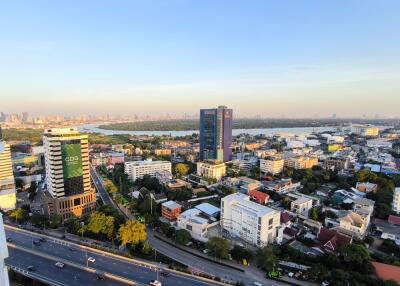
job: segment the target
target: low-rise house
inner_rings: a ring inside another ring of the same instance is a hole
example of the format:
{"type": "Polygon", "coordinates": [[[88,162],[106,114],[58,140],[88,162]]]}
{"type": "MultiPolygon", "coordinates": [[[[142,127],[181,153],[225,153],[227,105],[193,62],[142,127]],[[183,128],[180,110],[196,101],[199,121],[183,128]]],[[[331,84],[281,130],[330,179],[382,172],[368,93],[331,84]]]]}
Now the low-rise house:
{"type": "Polygon", "coordinates": [[[297,214],[301,214],[305,216],[309,216],[308,215],[309,210],[313,207],[313,201],[312,199],[307,197],[302,196],[291,202],[291,211],[297,214]]]}
{"type": "Polygon", "coordinates": [[[347,214],[338,218],[339,226],[334,228],[335,229],[342,233],[355,236],[360,238],[364,237],[365,234],[368,226],[369,220],[369,216],[363,216],[358,213],[354,211],[349,211],[347,214]]]}
{"type": "Polygon", "coordinates": [[[247,194],[251,191],[254,190],[258,190],[262,188],[262,185],[260,181],[246,177],[238,177],[239,181],[237,187],[238,191],[243,192],[241,193],[247,194]]]}
{"type": "Polygon", "coordinates": [[[352,237],[348,235],[341,233],[337,231],[328,229],[324,227],[322,227],[319,232],[317,236],[317,240],[318,240],[322,249],[329,252],[338,252],[341,247],[345,245],[353,243],[352,242],[352,237]]]}
{"type": "Polygon", "coordinates": [[[395,216],[391,215],[387,221],[386,220],[378,219],[374,219],[374,224],[376,228],[377,231],[381,233],[381,238],[384,239],[388,239],[394,241],[399,247],[400,245],[400,217],[395,216]]]}
{"type": "Polygon", "coordinates": [[[356,188],[359,192],[368,193],[372,192],[376,192],[378,188],[378,185],[373,183],[367,182],[357,182],[356,187],[356,188]]]}
{"type": "Polygon", "coordinates": [[[253,201],[255,201],[260,204],[265,205],[267,204],[269,199],[269,195],[263,192],[256,190],[250,190],[248,193],[248,194],[253,201]]]}
{"type": "Polygon", "coordinates": [[[162,217],[170,221],[174,221],[179,217],[182,208],[181,205],[173,201],[168,201],[161,204],[161,209],[162,217]]]}
{"type": "Polygon", "coordinates": [[[268,182],[264,181],[263,184],[266,189],[272,191],[274,191],[280,194],[284,194],[297,191],[301,188],[301,184],[300,182],[296,183],[292,183],[292,179],[282,179],[284,180],[268,182]]]}

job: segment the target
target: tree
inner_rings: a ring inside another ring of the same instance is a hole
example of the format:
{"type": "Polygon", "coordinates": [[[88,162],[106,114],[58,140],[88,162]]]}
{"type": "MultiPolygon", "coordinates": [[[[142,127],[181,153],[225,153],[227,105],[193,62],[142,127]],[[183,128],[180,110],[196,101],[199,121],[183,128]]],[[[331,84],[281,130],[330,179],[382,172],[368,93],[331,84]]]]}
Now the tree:
{"type": "Polygon", "coordinates": [[[309,218],[313,220],[318,221],[319,218],[318,214],[318,210],[315,208],[311,208],[309,211],[309,218]]]}
{"type": "Polygon", "coordinates": [[[51,214],[49,221],[49,227],[54,229],[59,227],[59,226],[61,223],[61,216],[56,214],[52,215],[51,214]]]}
{"type": "Polygon", "coordinates": [[[349,244],[342,247],[340,251],[340,255],[342,256],[343,260],[350,269],[361,272],[369,272],[371,258],[369,253],[366,247],[362,244],[352,243],[354,244],[349,244]]]}
{"type": "Polygon", "coordinates": [[[252,251],[248,249],[235,245],[231,251],[230,253],[231,253],[232,258],[237,260],[239,261],[243,261],[241,260],[245,259],[248,261],[252,259],[253,257],[254,256],[252,251]]]}
{"type": "Polygon", "coordinates": [[[177,230],[175,234],[175,240],[178,244],[185,245],[190,242],[192,238],[190,234],[187,230],[183,229],[179,229],[181,230],[177,230]]]}
{"type": "Polygon", "coordinates": [[[129,220],[124,224],[120,226],[119,231],[119,238],[121,241],[121,245],[125,246],[126,245],[137,245],[138,243],[146,241],[147,236],[144,224],[141,223],[137,221],[129,220]]]}
{"type": "Polygon", "coordinates": [[[257,254],[257,259],[259,266],[263,268],[266,271],[273,271],[275,266],[277,265],[278,260],[276,256],[272,247],[271,246],[267,246],[260,249],[257,254]]]}
{"type": "Polygon", "coordinates": [[[182,163],[178,163],[178,165],[177,163],[174,169],[176,176],[179,178],[183,176],[186,176],[188,173],[189,169],[188,165],[182,163]]]}
{"type": "Polygon", "coordinates": [[[114,231],[114,217],[110,216],[106,216],[105,214],[98,211],[92,213],[89,218],[88,230],[95,234],[99,234],[100,233],[106,235],[108,239],[112,238],[114,231]]]}
{"type": "Polygon", "coordinates": [[[14,219],[17,223],[21,222],[24,218],[25,220],[26,215],[26,211],[24,209],[20,208],[13,210],[10,212],[10,217],[14,219]]]}
{"type": "Polygon", "coordinates": [[[211,237],[206,244],[206,248],[210,256],[213,256],[218,258],[227,259],[229,256],[230,249],[230,245],[229,241],[223,238],[219,237],[211,237]]]}
{"type": "Polygon", "coordinates": [[[29,193],[29,200],[32,201],[33,201],[33,200],[37,193],[36,194],[37,189],[37,185],[36,181],[32,181],[30,187],[28,191],[29,193]]]}

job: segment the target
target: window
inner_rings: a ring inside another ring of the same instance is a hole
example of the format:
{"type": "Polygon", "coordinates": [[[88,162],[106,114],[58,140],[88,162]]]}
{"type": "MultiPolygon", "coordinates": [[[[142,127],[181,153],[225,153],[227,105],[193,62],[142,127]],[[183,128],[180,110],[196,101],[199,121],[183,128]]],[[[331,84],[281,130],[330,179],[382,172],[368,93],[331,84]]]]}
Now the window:
{"type": "Polygon", "coordinates": [[[268,225],[272,225],[273,223],[273,218],[269,219],[268,225]]]}

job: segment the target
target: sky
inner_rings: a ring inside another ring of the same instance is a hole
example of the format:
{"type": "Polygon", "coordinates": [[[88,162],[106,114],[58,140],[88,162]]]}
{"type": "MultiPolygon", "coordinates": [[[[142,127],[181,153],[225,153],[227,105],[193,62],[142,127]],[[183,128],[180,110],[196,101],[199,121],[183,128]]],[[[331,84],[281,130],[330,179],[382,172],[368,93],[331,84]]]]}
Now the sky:
{"type": "Polygon", "coordinates": [[[123,1],[79,0],[59,1],[16,1],[0,1],[0,110],[6,113],[28,111],[32,114],[98,114],[145,115],[197,113],[200,108],[215,107],[222,104],[233,108],[236,116],[297,117],[328,116],[348,117],[369,116],[400,116],[400,0],[337,0],[333,1],[309,0],[298,1],[294,0],[241,0],[161,0],[123,1]]]}

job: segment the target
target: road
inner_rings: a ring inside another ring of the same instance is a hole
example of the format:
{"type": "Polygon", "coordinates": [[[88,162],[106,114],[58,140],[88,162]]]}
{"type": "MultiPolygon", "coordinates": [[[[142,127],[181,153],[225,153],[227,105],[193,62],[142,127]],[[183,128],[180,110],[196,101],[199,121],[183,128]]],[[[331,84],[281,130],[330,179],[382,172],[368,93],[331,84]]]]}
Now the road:
{"type": "MultiPolygon", "coordinates": [[[[274,286],[285,285],[284,283],[280,283],[266,278],[264,273],[250,267],[246,269],[246,272],[242,272],[198,257],[174,247],[166,243],[155,238],[151,229],[147,229],[148,237],[148,241],[151,246],[159,252],[168,257],[198,271],[219,277],[227,281],[242,281],[246,283],[246,285],[253,285],[254,282],[261,282],[265,285],[272,285],[274,286]]],[[[100,176],[92,166],[91,171],[93,181],[104,203],[112,206],[119,211],[120,211],[108,194],[104,189],[103,182],[100,176]]],[[[130,218],[129,214],[124,214],[130,218]]]]}
{"type": "Polygon", "coordinates": [[[28,277],[35,278],[43,282],[61,286],[72,285],[88,285],[111,286],[127,286],[128,284],[108,279],[98,281],[95,274],[69,265],[62,269],[56,268],[53,260],[44,258],[40,256],[34,255],[21,250],[9,247],[9,253],[10,257],[5,260],[8,267],[15,267],[27,271],[28,277]],[[36,269],[35,271],[28,271],[26,267],[34,265],[36,269]]]}
{"type": "MultiPolygon", "coordinates": [[[[33,245],[33,241],[38,240],[40,236],[34,233],[13,229],[6,225],[6,232],[7,238],[10,238],[13,244],[45,254],[55,257],[59,257],[73,263],[84,266],[88,263],[91,268],[116,275],[122,277],[147,285],[151,279],[155,279],[159,276],[154,266],[141,264],[127,260],[121,257],[115,257],[110,254],[104,253],[95,250],[87,249],[79,245],[60,240],[48,238],[38,246],[33,245]],[[93,257],[96,261],[93,263],[87,262],[87,257],[93,257]]],[[[179,285],[186,286],[199,286],[216,285],[216,283],[210,283],[198,280],[193,277],[182,275],[175,273],[171,273],[170,277],[158,277],[164,286],[175,286],[179,285]]],[[[15,252],[12,249],[10,259],[13,261],[15,252]]],[[[90,285],[92,284],[78,283],[76,285],[90,285]]],[[[33,263],[34,266],[41,267],[33,263]]],[[[76,284],[67,284],[71,286],[76,284]]]]}

